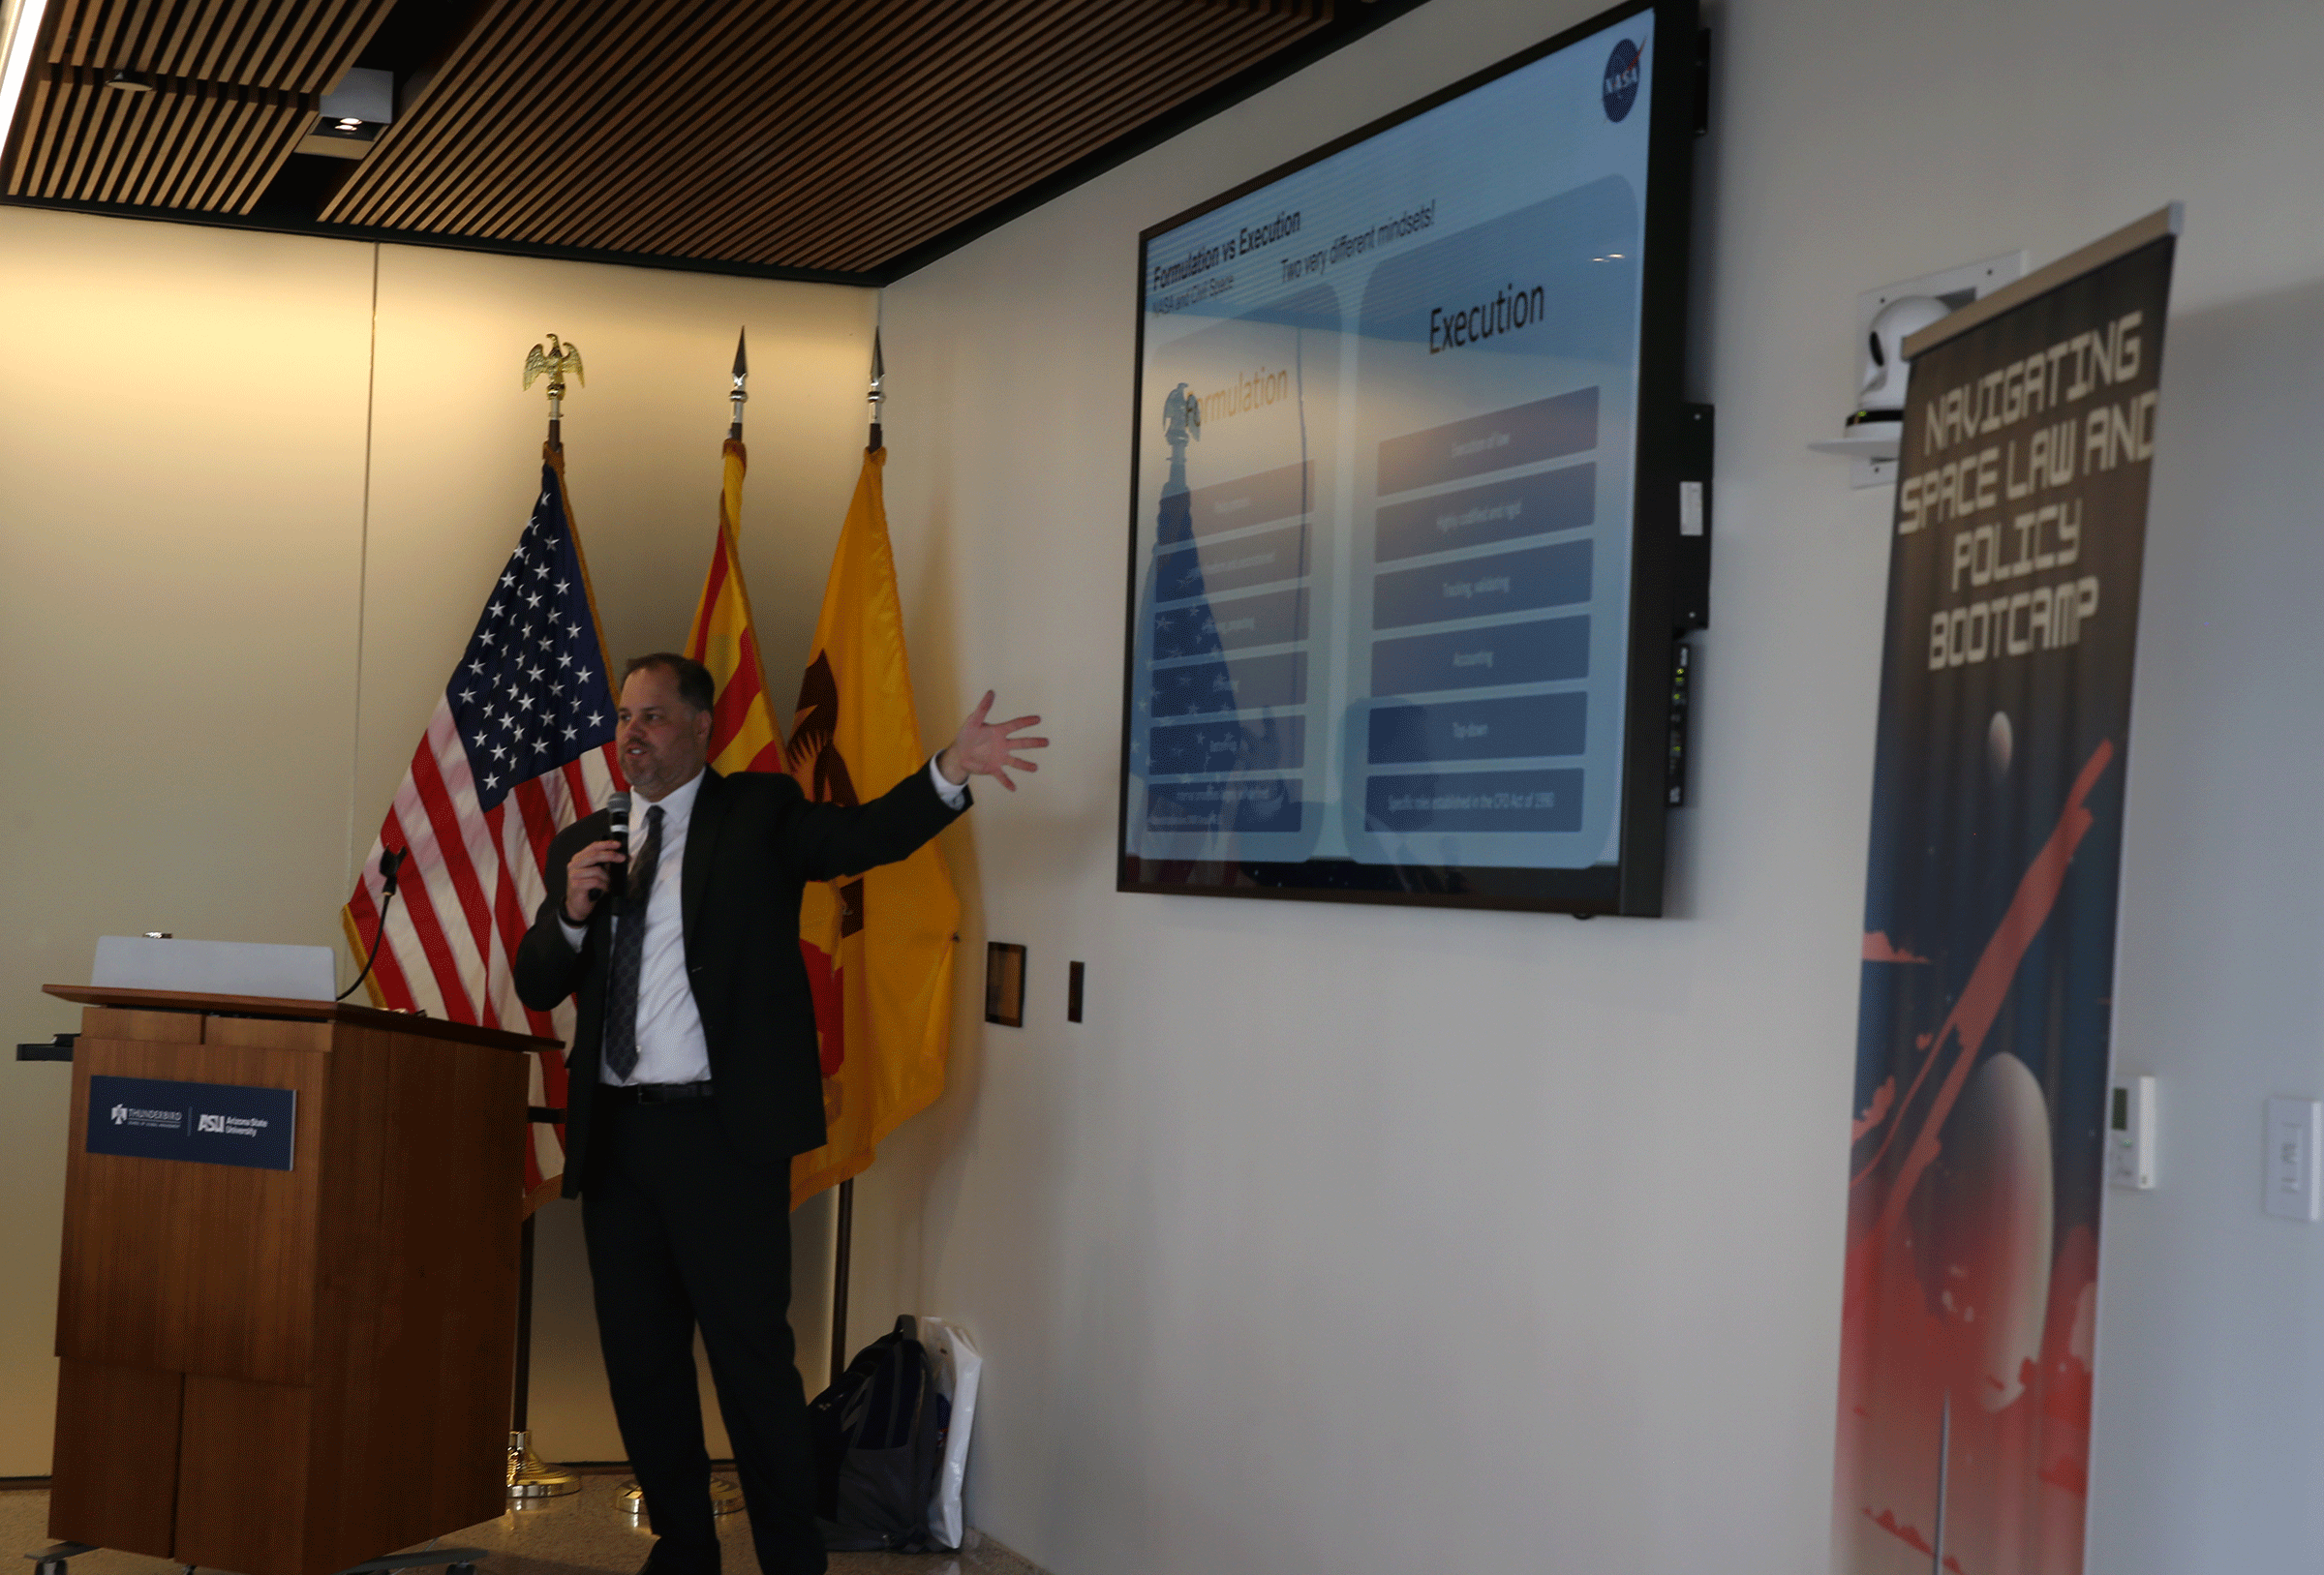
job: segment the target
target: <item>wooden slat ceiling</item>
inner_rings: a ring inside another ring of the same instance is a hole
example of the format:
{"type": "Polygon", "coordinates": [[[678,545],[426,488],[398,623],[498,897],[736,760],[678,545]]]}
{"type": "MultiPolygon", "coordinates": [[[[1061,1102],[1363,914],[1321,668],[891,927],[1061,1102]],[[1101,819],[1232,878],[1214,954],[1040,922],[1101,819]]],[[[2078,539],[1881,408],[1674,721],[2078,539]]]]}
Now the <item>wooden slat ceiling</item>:
{"type": "MultiPolygon", "coordinates": [[[[400,76],[396,118],[363,159],[321,171],[302,228],[759,270],[869,277],[1333,25],[1333,0],[477,0],[463,23],[438,0],[55,0],[51,41],[13,147],[8,191],[16,197],[247,214],[284,171],[326,91],[388,18],[388,38],[414,5],[456,18],[434,59],[400,76]],[[103,85],[123,69],[150,76],[155,91],[132,95],[103,85]]],[[[289,175],[323,167],[302,155],[289,175]]]]}
{"type": "Polygon", "coordinates": [[[207,212],[248,213],[316,118],[316,96],[208,81],[160,77],[148,92],[125,93],[105,86],[106,72],[84,67],[52,67],[32,84],[32,125],[12,174],[11,194],[90,202],[169,207],[207,212]]]}
{"type": "Polygon", "coordinates": [[[298,3],[294,0],[53,0],[58,14],[48,59],[55,65],[111,70],[130,69],[157,76],[321,95],[349,65],[390,9],[390,0],[357,0],[353,3],[298,3]]]}
{"type": "Polygon", "coordinates": [[[10,195],[247,215],[316,120],[320,95],[352,61],[392,7],[387,0],[55,0],[46,55],[27,85],[29,111],[9,170],[10,195]],[[117,73],[133,74],[144,91],[125,91],[106,84],[117,73]]]}
{"type": "Polygon", "coordinates": [[[493,0],[411,112],[398,120],[322,213],[325,221],[595,249],[848,272],[869,271],[1302,36],[1325,18],[1297,10],[1248,9],[1167,0],[785,0],[756,5],[706,6],[682,0],[493,0]]]}

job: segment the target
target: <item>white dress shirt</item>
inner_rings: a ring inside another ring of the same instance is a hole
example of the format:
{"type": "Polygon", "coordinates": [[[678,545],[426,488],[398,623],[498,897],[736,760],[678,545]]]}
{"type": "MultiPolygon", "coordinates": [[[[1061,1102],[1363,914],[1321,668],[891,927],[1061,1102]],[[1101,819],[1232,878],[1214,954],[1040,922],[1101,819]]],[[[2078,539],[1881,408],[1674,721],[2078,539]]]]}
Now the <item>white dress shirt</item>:
{"type": "MultiPolygon", "coordinates": [[[[705,1037],[687,970],[682,913],[683,866],[690,817],[705,776],[700,772],[654,803],[633,805],[627,851],[633,863],[650,834],[649,811],[658,806],[664,813],[653,890],[646,907],[637,1000],[637,1064],[628,1077],[615,1077],[600,1064],[598,1080],[607,1085],[705,1081],[711,1075],[705,1037]]],[[[965,787],[946,780],[932,757],[928,770],[935,790],[946,806],[958,810],[964,803],[965,787]]],[[[565,940],[577,951],[585,938],[585,926],[571,924],[561,911],[558,917],[565,940]]],[[[611,922],[617,926],[625,922],[618,913],[611,922]]]]}

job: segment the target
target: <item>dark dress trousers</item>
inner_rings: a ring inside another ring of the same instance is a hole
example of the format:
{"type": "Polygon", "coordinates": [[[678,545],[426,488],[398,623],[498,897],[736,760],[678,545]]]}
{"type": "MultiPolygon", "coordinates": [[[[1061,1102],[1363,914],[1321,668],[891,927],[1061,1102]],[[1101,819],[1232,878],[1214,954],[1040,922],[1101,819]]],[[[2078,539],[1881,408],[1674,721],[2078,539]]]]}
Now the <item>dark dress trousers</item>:
{"type": "Polygon", "coordinates": [[[827,1566],[813,1517],[813,1458],[789,1323],[789,1159],[826,1141],[815,1023],[797,926],[804,885],[903,859],[954,819],[923,769],[863,806],[810,803],[789,776],[705,772],[688,826],[679,884],[686,965],[711,1065],[710,1098],[659,1104],[634,1104],[597,1086],[611,903],[599,902],[576,953],[561,929],[567,863],[581,847],[609,835],[602,810],[559,833],[547,856],[548,895],[517,952],[513,975],[520,998],[538,1011],[574,996],[578,1015],[569,1059],[566,1196],[581,1197],[600,1338],[617,1421],[659,1540],[652,1558],[657,1574],[706,1575],[719,1567],[692,1345],[700,1326],[764,1575],[808,1575],[827,1566]]]}

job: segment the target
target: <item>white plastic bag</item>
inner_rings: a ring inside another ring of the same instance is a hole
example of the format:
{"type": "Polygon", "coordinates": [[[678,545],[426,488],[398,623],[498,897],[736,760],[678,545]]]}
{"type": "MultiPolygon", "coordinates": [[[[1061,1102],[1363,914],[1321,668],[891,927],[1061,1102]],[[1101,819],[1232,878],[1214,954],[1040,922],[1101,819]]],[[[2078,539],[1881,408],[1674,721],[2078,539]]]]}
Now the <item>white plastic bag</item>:
{"type": "Polygon", "coordinates": [[[960,1549],[965,1530],[963,1491],[982,1364],[981,1356],[963,1329],[944,1319],[924,1315],[918,1318],[919,1338],[933,1368],[936,1389],[950,1401],[949,1418],[942,1443],[941,1461],[927,1518],[933,1542],[941,1549],[960,1549]]]}

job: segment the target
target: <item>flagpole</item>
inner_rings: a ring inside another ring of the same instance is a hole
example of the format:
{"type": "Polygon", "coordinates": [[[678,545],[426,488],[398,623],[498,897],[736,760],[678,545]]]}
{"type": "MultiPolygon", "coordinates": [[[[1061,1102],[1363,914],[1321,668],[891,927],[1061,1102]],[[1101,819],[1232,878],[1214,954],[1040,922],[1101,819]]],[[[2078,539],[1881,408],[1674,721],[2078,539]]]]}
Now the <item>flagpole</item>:
{"type": "MultiPolygon", "coordinates": [[[[579,1475],[563,1467],[540,1461],[532,1451],[529,1425],[529,1399],[536,1241],[535,1215],[528,1211],[521,1228],[517,1335],[509,1439],[506,1450],[506,1495],[517,1499],[568,1495],[581,1490],[579,1475]]],[[[561,406],[566,390],[564,375],[568,368],[585,386],[585,376],[578,348],[551,334],[528,353],[523,384],[527,390],[544,371],[549,377],[547,448],[562,457],[561,406]]]]}
{"type": "MultiPolygon", "coordinates": [[[[726,441],[738,444],[743,440],[743,409],[748,400],[747,327],[738,331],[738,344],[731,369],[730,408],[731,417],[726,441]]],[[[713,1475],[709,1488],[713,1516],[728,1515],[746,1507],[740,1487],[727,1477],[713,1475]]],[[[617,1500],[628,1515],[642,1517],[646,1510],[642,1489],[634,1479],[628,1479],[617,1489],[617,1500]]],[[[693,650],[689,639],[688,651],[693,650]]]]}
{"type": "Polygon", "coordinates": [[[853,1204],[853,1178],[841,1181],[837,1190],[837,1207],[835,1228],[834,1285],[830,1354],[830,1380],[835,1385],[843,1375],[847,1361],[845,1339],[850,1273],[853,1204]]]}
{"type": "MultiPolygon", "coordinates": [[[[830,1381],[835,1385],[843,1375],[848,1361],[846,1335],[851,1261],[853,1208],[853,1177],[841,1181],[838,1190],[835,1230],[833,1305],[829,1355],[830,1381]]],[[[874,453],[883,446],[881,412],[884,368],[879,330],[875,327],[867,398],[871,412],[867,450],[874,453]]]]}

